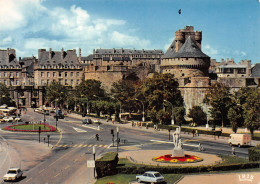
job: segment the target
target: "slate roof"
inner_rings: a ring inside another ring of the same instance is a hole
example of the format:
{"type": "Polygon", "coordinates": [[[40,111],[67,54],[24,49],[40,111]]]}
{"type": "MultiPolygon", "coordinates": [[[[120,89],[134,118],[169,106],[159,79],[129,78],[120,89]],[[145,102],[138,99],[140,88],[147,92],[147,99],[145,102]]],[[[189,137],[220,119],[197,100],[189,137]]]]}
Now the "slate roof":
{"type": "Polygon", "coordinates": [[[260,77],[260,63],[256,63],[252,69],[251,70],[251,77],[260,77]]]}
{"type": "Polygon", "coordinates": [[[7,69],[14,68],[21,68],[21,66],[20,66],[18,61],[17,60],[16,56],[15,51],[14,49],[10,49],[6,50],[0,50],[0,68],[9,68],[7,69]],[[9,56],[8,54],[9,52],[9,56]]]}
{"type": "Polygon", "coordinates": [[[180,58],[188,57],[191,58],[209,58],[209,56],[208,56],[201,51],[201,50],[191,38],[190,35],[186,40],[182,47],[180,49],[175,55],[175,57],[180,58]]]}
{"type": "Polygon", "coordinates": [[[42,52],[38,59],[39,62],[38,62],[40,66],[43,65],[47,66],[50,65],[55,65],[72,66],[76,67],[76,66],[80,65],[79,61],[78,61],[76,52],[72,50],[66,50],[68,51],[64,51],[63,57],[61,56],[62,52],[61,51],[42,51],[42,52]],[[51,60],[49,57],[49,53],[51,52],[51,60]]]}
{"type": "Polygon", "coordinates": [[[209,56],[208,56],[202,52],[200,48],[199,48],[191,37],[189,36],[186,40],[182,47],[180,48],[178,52],[175,52],[175,39],[172,43],[168,49],[166,53],[163,57],[164,58],[209,58],[209,56]]]}
{"type": "Polygon", "coordinates": [[[176,53],[175,50],[175,41],[174,39],[172,43],[164,55],[163,58],[174,58],[176,53]]]}
{"type": "Polygon", "coordinates": [[[86,61],[92,61],[93,59],[93,54],[91,54],[85,57],[81,57],[81,60],[86,61]]]}
{"type": "Polygon", "coordinates": [[[163,54],[163,51],[161,50],[140,50],[124,49],[96,49],[94,53],[95,54],[103,55],[104,54],[163,54]]]}
{"type": "Polygon", "coordinates": [[[25,68],[27,73],[28,73],[29,77],[33,77],[34,69],[34,62],[35,58],[33,57],[24,57],[26,58],[22,58],[20,62],[21,63],[23,68],[25,68]]]}

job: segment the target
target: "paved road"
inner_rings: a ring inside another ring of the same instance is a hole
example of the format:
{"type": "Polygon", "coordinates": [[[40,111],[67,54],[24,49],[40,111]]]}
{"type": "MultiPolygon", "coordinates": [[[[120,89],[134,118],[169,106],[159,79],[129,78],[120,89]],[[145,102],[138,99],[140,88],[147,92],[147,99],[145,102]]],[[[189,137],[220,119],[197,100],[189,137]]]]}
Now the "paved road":
{"type": "MultiPolygon", "coordinates": [[[[168,134],[164,132],[156,132],[151,129],[147,130],[143,128],[134,128],[124,125],[115,125],[102,121],[102,124],[99,130],[97,125],[91,125],[83,126],[79,116],[72,116],[58,121],[58,127],[61,132],[49,133],[41,133],[41,143],[38,145],[43,145],[42,141],[45,136],[47,141],[47,134],[50,134],[50,155],[39,162],[33,167],[29,167],[25,172],[25,177],[18,183],[89,183],[93,182],[93,169],[86,169],[86,161],[93,159],[92,151],[92,147],[96,145],[96,153],[97,157],[108,151],[116,151],[116,147],[112,147],[112,140],[111,129],[113,129],[115,134],[114,141],[117,137],[116,132],[116,126],[119,126],[119,137],[121,141],[119,148],[119,151],[124,151],[130,149],[152,149],[159,150],[172,149],[173,145],[169,140],[168,134]],[[98,132],[100,136],[100,141],[95,141],[95,136],[98,132]],[[123,140],[127,140],[126,144],[123,144],[123,140]]],[[[205,149],[206,153],[222,154],[231,155],[231,149],[224,138],[215,140],[213,137],[205,137],[201,136],[197,137],[192,137],[192,135],[184,134],[183,133],[182,138],[185,150],[192,151],[198,151],[198,143],[201,142],[205,149]]],[[[11,133],[1,132],[1,144],[7,144],[12,141],[21,140],[27,142],[31,141],[38,142],[39,138],[38,133],[11,133]]],[[[31,121],[36,122],[43,121],[43,115],[29,110],[29,111],[21,117],[25,121],[31,121]]],[[[247,156],[247,148],[237,148],[237,152],[238,156],[245,157],[247,156]]],[[[46,116],[47,121],[46,122],[54,126],[57,126],[53,116],[46,116]]],[[[3,159],[10,164],[13,159],[9,155],[3,159]]],[[[8,167],[8,163],[6,163],[5,168],[1,169],[1,177],[8,167]]],[[[0,125],[5,127],[8,123],[0,125]]],[[[31,151],[27,149],[27,155],[31,151]]],[[[7,147],[2,148],[7,150],[7,147]]],[[[22,165],[27,164],[22,162],[22,165]]],[[[46,143],[44,146],[47,147],[46,143]]]]}

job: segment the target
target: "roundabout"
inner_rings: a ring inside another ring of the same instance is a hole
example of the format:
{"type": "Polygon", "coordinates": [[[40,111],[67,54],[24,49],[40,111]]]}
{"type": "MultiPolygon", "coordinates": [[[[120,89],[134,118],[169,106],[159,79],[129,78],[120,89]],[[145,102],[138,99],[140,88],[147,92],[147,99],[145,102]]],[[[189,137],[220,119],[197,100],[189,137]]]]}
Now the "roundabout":
{"type": "Polygon", "coordinates": [[[218,163],[222,162],[222,159],[216,155],[203,153],[197,152],[185,151],[186,155],[196,155],[196,157],[203,159],[200,161],[186,162],[186,163],[178,161],[174,162],[164,162],[163,160],[159,162],[154,159],[159,157],[161,157],[157,155],[170,155],[171,151],[172,150],[136,150],[134,151],[130,151],[120,152],[119,155],[120,158],[127,158],[136,164],[154,165],[157,166],[157,165],[162,166],[183,166],[181,167],[190,166],[200,166],[204,165],[205,166],[210,165],[214,165],[218,163]]]}
{"type": "Polygon", "coordinates": [[[46,124],[20,124],[18,125],[12,125],[4,127],[3,130],[11,131],[28,132],[55,132],[56,130],[56,128],[50,125],[46,124]]]}

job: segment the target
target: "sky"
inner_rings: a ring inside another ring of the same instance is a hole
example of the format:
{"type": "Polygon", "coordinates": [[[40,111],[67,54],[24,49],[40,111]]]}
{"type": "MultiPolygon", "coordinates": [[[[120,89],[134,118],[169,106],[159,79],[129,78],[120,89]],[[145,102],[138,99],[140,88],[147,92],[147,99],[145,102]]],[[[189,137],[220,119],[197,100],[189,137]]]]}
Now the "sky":
{"type": "Polygon", "coordinates": [[[33,55],[38,57],[38,49],[45,48],[60,51],[63,47],[65,50],[81,48],[83,57],[93,53],[93,49],[108,48],[149,49],[159,49],[165,52],[173,40],[175,31],[182,29],[187,25],[194,26],[194,30],[202,31],[202,51],[213,59],[217,59],[217,61],[228,58],[234,58],[236,63],[244,59],[251,60],[253,64],[260,63],[260,0],[54,0],[0,0],[0,49],[15,48],[17,57],[30,57],[33,55]],[[182,13],[177,13],[180,8],[182,13]]]}

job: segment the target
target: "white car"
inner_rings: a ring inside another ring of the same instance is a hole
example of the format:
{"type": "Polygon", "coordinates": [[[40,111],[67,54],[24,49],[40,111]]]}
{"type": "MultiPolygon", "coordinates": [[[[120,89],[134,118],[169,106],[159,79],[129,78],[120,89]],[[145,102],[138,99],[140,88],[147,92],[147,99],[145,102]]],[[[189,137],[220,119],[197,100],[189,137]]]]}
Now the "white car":
{"type": "Polygon", "coordinates": [[[22,177],[23,173],[19,168],[12,168],[8,170],[7,174],[3,175],[5,176],[3,177],[4,181],[15,181],[21,177],[22,177]]]}
{"type": "Polygon", "coordinates": [[[164,178],[159,172],[153,171],[148,171],[146,172],[142,175],[137,175],[136,178],[138,182],[138,183],[143,182],[148,182],[153,183],[164,182],[164,178]]]}
{"type": "Polygon", "coordinates": [[[3,118],[3,121],[8,122],[10,122],[14,120],[13,117],[9,116],[7,116],[3,118]]]}

